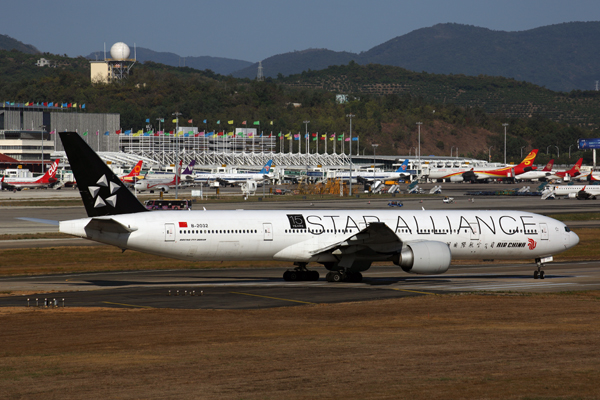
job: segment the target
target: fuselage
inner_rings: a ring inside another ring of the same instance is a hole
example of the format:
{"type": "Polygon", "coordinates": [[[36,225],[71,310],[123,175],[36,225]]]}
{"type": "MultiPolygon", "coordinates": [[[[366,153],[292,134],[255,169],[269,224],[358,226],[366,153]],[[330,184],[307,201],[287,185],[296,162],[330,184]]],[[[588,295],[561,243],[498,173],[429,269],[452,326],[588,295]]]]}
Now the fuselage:
{"type": "MultiPolygon", "coordinates": [[[[239,210],[235,211],[157,211],[96,218],[115,220],[132,232],[116,233],[99,230],[85,229],[91,219],[87,218],[60,222],[60,231],[120,247],[183,260],[276,260],[299,262],[328,262],[336,260],[333,254],[319,251],[350,239],[372,222],[384,222],[403,243],[433,241],[445,243],[450,249],[453,259],[527,259],[551,256],[571,248],[578,243],[578,237],[561,222],[541,215],[517,211],[449,211],[345,210],[239,210]]],[[[373,261],[390,259],[384,254],[373,254],[373,261]]]]}

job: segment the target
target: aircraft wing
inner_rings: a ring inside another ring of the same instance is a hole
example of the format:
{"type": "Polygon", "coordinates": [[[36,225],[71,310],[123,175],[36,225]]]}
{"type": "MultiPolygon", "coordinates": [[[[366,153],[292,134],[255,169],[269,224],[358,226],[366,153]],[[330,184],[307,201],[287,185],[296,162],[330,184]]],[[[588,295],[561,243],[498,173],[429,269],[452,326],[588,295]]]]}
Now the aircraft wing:
{"type": "Polygon", "coordinates": [[[314,255],[317,255],[330,252],[340,254],[351,253],[362,250],[369,249],[378,253],[383,253],[392,254],[398,252],[402,249],[402,242],[398,237],[385,223],[379,222],[372,222],[366,228],[355,234],[341,241],[325,247],[310,252],[314,255]]]}
{"type": "Polygon", "coordinates": [[[232,184],[227,180],[219,177],[215,179],[215,180],[221,184],[226,185],[232,184]]]}

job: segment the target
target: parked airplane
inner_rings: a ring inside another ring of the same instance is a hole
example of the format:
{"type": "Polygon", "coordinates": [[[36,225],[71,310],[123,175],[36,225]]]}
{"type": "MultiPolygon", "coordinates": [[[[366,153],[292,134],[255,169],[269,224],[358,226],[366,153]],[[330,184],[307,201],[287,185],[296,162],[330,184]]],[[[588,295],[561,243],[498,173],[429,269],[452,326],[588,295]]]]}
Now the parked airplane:
{"type": "Polygon", "coordinates": [[[119,178],[122,182],[127,183],[135,183],[137,180],[139,176],[142,167],[143,161],[144,160],[140,160],[128,174],[123,175],[119,176],[119,178]]]}
{"type": "Polygon", "coordinates": [[[551,185],[544,191],[546,192],[548,191],[552,193],[556,196],[566,196],[570,198],[575,198],[581,200],[591,199],[595,199],[600,196],[600,185],[551,185]]]}
{"type": "Polygon", "coordinates": [[[551,159],[543,169],[539,170],[531,170],[515,176],[515,180],[520,180],[545,179],[552,174],[552,168],[554,163],[554,159],[551,159]]]}
{"type": "Polygon", "coordinates": [[[547,179],[561,179],[568,180],[571,178],[577,177],[581,174],[580,170],[582,163],[583,159],[581,157],[575,164],[572,168],[566,171],[557,171],[553,172],[550,176],[547,177],[547,179]]]}
{"type": "Polygon", "coordinates": [[[210,183],[216,181],[224,185],[234,185],[237,183],[244,183],[250,181],[254,181],[256,182],[270,179],[270,172],[273,160],[268,160],[259,173],[197,173],[193,179],[194,183],[210,183]]]}
{"type": "Polygon", "coordinates": [[[43,176],[39,177],[27,178],[3,178],[2,188],[9,190],[20,190],[24,188],[33,188],[48,187],[53,183],[57,182],[56,175],[57,170],[60,159],[56,159],[54,163],[50,167],[43,176]]]}
{"type": "Polygon", "coordinates": [[[155,178],[146,178],[139,180],[135,182],[134,187],[136,191],[141,192],[148,190],[152,193],[156,190],[164,192],[168,192],[170,188],[173,188],[177,185],[182,186],[181,175],[182,162],[180,161],[179,168],[178,166],[177,172],[171,179],[163,177],[155,178]]]}
{"type": "Polygon", "coordinates": [[[538,149],[533,149],[517,166],[508,166],[500,168],[488,170],[476,170],[472,168],[468,170],[462,169],[456,169],[453,171],[443,171],[447,169],[430,170],[428,177],[431,179],[448,179],[452,182],[458,182],[467,181],[474,182],[489,179],[512,179],[519,175],[537,169],[532,165],[538,153],[538,149]]]}
{"type": "MultiPolygon", "coordinates": [[[[352,178],[357,180],[357,182],[364,183],[371,183],[377,181],[396,181],[400,179],[406,179],[410,177],[410,173],[408,171],[408,159],[404,159],[406,160],[400,165],[398,169],[392,172],[378,171],[380,172],[357,171],[352,173],[352,178]]],[[[335,177],[347,181],[350,177],[350,172],[346,171],[337,171],[335,177]]]]}
{"type": "Polygon", "coordinates": [[[552,260],[553,255],[564,251],[578,244],[579,237],[563,223],[545,216],[521,211],[477,211],[473,210],[413,211],[383,210],[324,210],[148,211],[102,161],[76,132],[60,132],[60,136],[76,180],[88,217],[60,222],[58,231],[119,247],[184,260],[276,260],[293,262],[297,267],[284,273],[284,280],[319,279],[318,272],[305,269],[309,262],[319,262],[328,269],[327,280],[335,282],[345,280],[358,281],[374,261],[392,261],[406,272],[418,274],[439,274],[447,271],[452,259],[535,259],[538,267],[533,278],[544,278],[543,265],[552,260]]]}

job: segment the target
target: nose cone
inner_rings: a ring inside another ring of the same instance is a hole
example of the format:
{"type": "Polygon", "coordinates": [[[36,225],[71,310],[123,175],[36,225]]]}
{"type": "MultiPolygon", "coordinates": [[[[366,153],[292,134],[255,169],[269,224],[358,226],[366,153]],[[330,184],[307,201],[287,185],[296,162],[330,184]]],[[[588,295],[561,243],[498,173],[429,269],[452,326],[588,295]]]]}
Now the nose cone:
{"type": "Polygon", "coordinates": [[[571,231],[570,233],[569,231],[569,236],[567,239],[566,247],[569,249],[575,246],[579,243],[579,238],[577,234],[571,231]]]}

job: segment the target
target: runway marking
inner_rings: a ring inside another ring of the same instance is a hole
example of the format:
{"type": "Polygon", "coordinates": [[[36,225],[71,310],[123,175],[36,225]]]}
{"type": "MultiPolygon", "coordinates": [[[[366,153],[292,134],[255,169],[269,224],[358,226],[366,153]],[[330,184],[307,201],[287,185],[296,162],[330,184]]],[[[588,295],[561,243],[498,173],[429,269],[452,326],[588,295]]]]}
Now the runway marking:
{"type": "Polygon", "coordinates": [[[407,292],[422,294],[427,295],[436,295],[436,293],[425,292],[412,290],[402,289],[392,288],[392,290],[407,292]]]}
{"type": "Polygon", "coordinates": [[[152,309],[153,307],[148,306],[134,305],[122,303],[111,302],[105,301],[102,303],[117,305],[119,305],[131,307],[145,308],[149,308],[152,309]]]}
{"type": "Polygon", "coordinates": [[[236,294],[250,296],[265,298],[270,299],[286,301],[313,305],[318,303],[302,301],[288,299],[273,297],[261,295],[247,293],[237,292],[231,292],[229,293],[236,294]]]}

